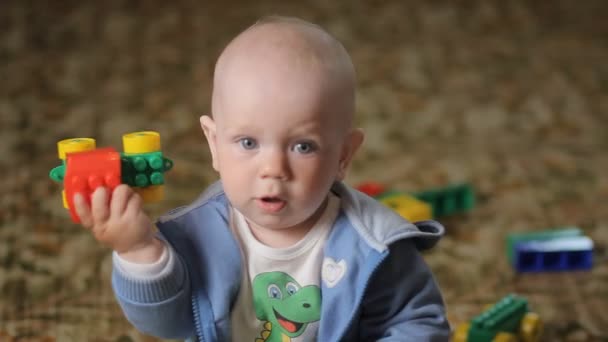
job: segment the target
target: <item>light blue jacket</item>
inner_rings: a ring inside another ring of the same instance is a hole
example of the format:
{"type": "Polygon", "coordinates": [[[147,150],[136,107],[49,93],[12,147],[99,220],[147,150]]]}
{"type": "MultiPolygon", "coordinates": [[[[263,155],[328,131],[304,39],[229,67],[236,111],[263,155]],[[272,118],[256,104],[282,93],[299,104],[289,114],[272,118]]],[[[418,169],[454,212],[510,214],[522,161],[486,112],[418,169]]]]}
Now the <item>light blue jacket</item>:
{"type": "MultiPolygon", "coordinates": [[[[322,308],[317,341],[448,341],[449,328],[440,291],[429,269],[421,257],[419,250],[431,248],[445,231],[439,223],[432,221],[409,223],[393,211],[371,198],[341,183],[336,183],[331,190],[340,198],[341,208],[324,249],[324,258],[331,258],[338,263],[345,262],[346,270],[341,281],[331,288],[321,283],[322,308]]],[[[242,266],[239,247],[229,227],[229,204],[219,181],[205,191],[198,200],[188,206],[176,209],[159,219],[157,224],[164,238],[170,243],[179,256],[171,272],[152,282],[133,280],[114,267],[112,282],[115,294],[128,320],[142,332],[165,338],[195,338],[201,341],[230,341],[230,313],[240,286],[242,266]]]]}

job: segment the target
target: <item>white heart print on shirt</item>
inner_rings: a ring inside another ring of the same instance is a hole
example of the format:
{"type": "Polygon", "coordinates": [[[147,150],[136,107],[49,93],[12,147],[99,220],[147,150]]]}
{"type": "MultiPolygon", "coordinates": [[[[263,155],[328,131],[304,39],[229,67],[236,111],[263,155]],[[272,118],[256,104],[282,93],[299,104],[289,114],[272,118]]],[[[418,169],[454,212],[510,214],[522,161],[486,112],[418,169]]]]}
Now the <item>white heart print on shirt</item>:
{"type": "Polygon", "coordinates": [[[338,284],[338,283],[343,277],[345,275],[347,266],[345,261],[341,260],[337,263],[333,258],[327,257],[323,260],[322,267],[322,279],[325,283],[328,288],[331,288],[338,284]]]}

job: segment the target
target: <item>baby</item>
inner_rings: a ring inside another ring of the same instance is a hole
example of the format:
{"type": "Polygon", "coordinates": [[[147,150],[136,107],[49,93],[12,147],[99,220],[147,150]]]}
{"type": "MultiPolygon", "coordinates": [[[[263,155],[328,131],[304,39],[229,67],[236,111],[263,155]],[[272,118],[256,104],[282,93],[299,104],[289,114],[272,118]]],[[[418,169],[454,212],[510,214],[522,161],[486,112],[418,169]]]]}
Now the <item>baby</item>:
{"type": "Polygon", "coordinates": [[[435,245],[444,228],[433,220],[411,224],[391,210],[341,182],[354,155],[363,140],[363,131],[352,127],[355,108],[355,72],[349,56],[341,44],[318,26],[295,18],[269,17],[253,25],[230,42],[219,58],[215,69],[211,116],[201,116],[200,122],[211,151],[213,167],[222,180],[210,186],[194,203],[171,212],[156,221],[159,233],[143,210],[141,198],[125,185],[118,186],[111,195],[104,187],[94,191],[90,208],[80,194],[75,195],[75,207],[84,227],[90,229],[96,239],[114,249],[112,286],[127,318],[142,332],[165,338],[190,338],[200,341],[390,341],[448,341],[449,328],[440,291],[418,251],[435,245]]]}

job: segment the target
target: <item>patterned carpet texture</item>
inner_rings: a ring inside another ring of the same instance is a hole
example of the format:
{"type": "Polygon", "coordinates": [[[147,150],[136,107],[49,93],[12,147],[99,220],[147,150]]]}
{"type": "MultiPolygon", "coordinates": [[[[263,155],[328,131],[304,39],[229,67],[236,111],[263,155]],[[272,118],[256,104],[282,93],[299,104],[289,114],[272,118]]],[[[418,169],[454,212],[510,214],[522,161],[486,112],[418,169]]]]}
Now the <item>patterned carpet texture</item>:
{"type": "Polygon", "coordinates": [[[318,23],[339,38],[350,52],[358,72],[357,123],[368,136],[354,163],[346,182],[378,181],[398,191],[412,192],[464,182],[473,185],[478,199],[473,211],[440,219],[448,233],[436,248],[424,254],[442,288],[452,325],[465,322],[508,293],[524,295],[545,321],[545,341],[608,341],[608,171],[608,2],[599,0],[579,1],[341,1],[316,0],[295,2],[272,0],[219,2],[209,1],[65,1],[47,2],[7,0],[0,2],[0,170],[0,203],[0,341],[157,341],[136,331],[122,316],[110,289],[111,253],[71,220],[61,204],[61,186],[48,179],[48,171],[59,163],[55,142],[69,137],[94,137],[99,145],[121,148],[121,135],[134,131],[157,130],[161,134],[164,153],[176,163],[167,177],[167,193],[164,202],[146,207],[153,217],[192,200],[216,178],[197,118],[208,111],[213,65],[219,53],[230,38],[264,14],[294,15],[318,23]],[[550,229],[576,225],[595,241],[594,264],[592,271],[517,275],[507,261],[504,241],[509,233],[550,229]]]}

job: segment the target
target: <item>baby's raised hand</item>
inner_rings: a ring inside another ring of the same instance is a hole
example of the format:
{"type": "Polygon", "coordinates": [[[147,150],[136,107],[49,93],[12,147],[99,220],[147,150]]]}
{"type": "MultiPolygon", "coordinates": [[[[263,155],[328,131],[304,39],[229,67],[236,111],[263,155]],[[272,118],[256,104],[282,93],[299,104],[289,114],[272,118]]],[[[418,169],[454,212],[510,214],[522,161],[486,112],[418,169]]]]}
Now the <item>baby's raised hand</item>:
{"type": "Polygon", "coordinates": [[[83,226],[91,231],[95,238],[104,245],[108,246],[120,254],[136,254],[140,251],[151,256],[153,260],[157,253],[149,253],[150,250],[158,250],[159,242],[154,236],[153,224],[143,209],[143,201],[140,195],[127,185],[121,184],[115,188],[110,197],[108,188],[102,187],[95,190],[92,196],[90,208],[83,196],[79,193],[74,196],[74,206],[83,226]]]}

